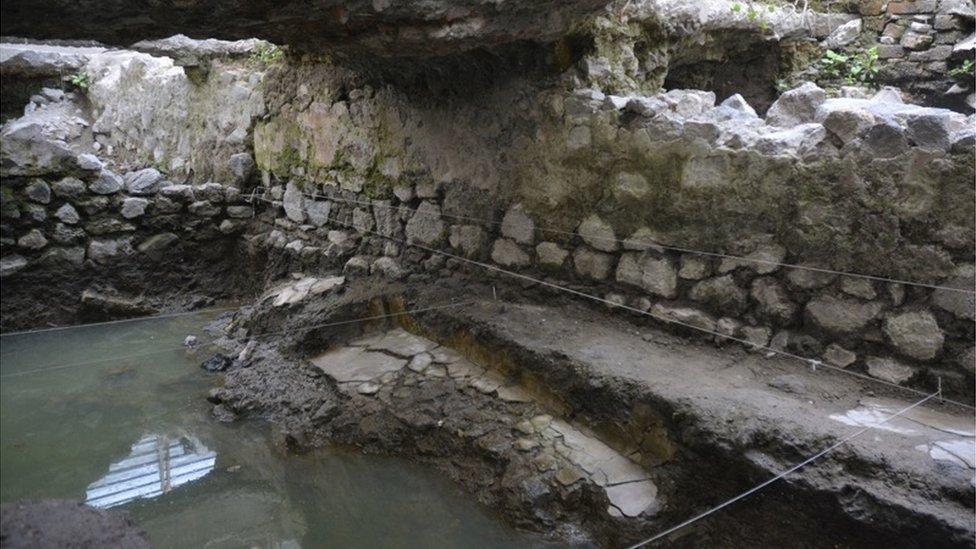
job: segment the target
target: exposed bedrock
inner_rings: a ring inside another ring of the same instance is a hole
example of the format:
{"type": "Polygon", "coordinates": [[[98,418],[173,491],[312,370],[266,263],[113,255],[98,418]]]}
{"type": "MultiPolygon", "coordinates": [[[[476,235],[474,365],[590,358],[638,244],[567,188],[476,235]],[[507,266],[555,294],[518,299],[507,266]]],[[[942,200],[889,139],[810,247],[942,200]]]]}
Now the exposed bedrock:
{"type": "Polygon", "coordinates": [[[564,34],[583,17],[606,5],[608,0],[553,0],[526,2],[498,2],[494,0],[291,0],[281,1],[193,0],[176,4],[159,0],[137,4],[66,0],[28,1],[15,0],[3,3],[1,34],[39,38],[90,38],[117,45],[128,45],[147,38],[161,38],[180,33],[199,38],[243,39],[257,37],[307,50],[321,51],[339,49],[365,51],[383,56],[438,56],[478,48],[488,48],[517,41],[550,41],[564,34]]]}

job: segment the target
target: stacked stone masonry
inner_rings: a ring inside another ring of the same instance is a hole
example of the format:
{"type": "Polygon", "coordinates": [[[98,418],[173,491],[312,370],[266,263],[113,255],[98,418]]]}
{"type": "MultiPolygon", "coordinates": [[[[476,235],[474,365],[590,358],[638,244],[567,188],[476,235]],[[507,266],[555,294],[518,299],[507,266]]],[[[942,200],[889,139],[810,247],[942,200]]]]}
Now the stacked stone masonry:
{"type": "Polygon", "coordinates": [[[487,271],[424,250],[434,248],[549,280],[698,329],[724,335],[865,372],[890,382],[932,386],[937,376],[952,390],[966,392],[973,377],[974,119],[955,112],[903,103],[897,90],[885,89],[864,98],[837,97],[809,82],[784,93],[761,119],[743,97],[716,98],[714,93],[679,89],[657,94],[612,95],[595,88],[573,88],[573,77],[542,87],[518,79],[484,92],[479,101],[433,105],[392,86],[377,87],[329,64],[266,65],[231,61],[214,62],[206,79],[192,82],[183,68],[143,53],[93,53],[86,66],[92,79],[88,112],[78,94],[49,89],[32,98],[23,116],[3,125],[3,272],[5,285],[26,282],[30,273],[49,265],[111,264],[116,258],[145,257],[182,239],[203,243],[222,238],[279,258],[295,272],[435,279],[464,270],[469,277],[488,277],[487,271]],[[785,267],[784,263],[953,287],[955,291],[785,267]],[[183,137],[184,118],[167,116],[166,104],[188,106],[188,119],[202,122],[202,133],[183,137]],[[721,258],[688,250],[730,254],[721,258]]]}

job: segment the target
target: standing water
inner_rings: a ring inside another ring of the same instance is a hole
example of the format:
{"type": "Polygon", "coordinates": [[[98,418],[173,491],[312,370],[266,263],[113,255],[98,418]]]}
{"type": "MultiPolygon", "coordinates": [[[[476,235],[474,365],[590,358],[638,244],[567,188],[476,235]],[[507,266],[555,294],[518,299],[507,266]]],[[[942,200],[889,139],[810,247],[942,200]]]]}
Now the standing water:
{"type": "Polygon", "coordinates": [[[89,505],[127,510],[157,547],[520,547],[544,545],[539,539],[508,529],[437,473],[400,459],[382,458],[329,449],[301,455],[288,455],[272,443],[266,427],[254,422],[226,425],[211,419],[205,395],[221,376],[204,373],[198,366],[207,353],[192,357],[180,345],[187,334],[200,334],[210,317],[195,315],[2,337],[0,368],[0,501],[64,498],[85,500],[89,505]]]}

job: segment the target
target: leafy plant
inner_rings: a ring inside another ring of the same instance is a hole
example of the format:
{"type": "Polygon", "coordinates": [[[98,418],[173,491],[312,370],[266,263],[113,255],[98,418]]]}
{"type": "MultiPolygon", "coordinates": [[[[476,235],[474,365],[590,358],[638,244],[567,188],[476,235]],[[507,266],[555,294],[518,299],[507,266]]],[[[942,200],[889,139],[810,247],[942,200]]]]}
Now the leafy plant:
{"type": "Polygon", "coordinates": [[[976,64],[972,59],[965,59],[962,63],[950,69],[948,74],[953,78],[958,80],[967,79],[972,79],[974,76],[974,67],[976,64]]]}
{"type": "Polygon", "coordinates": [[[88,90],[91,84],[91,82],[86,72],[80,71],[76,73],[71,75],[66,78],[67,82],[73,86],[84,91],[88,90]]]}
{"type": "Polygon", "coordinates": [[[865,51],[854,54],[842,54],[828,49],[819,62],[822,74],[831,79],[842,79],[847,85],[868,84],[875,82],[880,71],[878,48],[873,47],[865,51]]]}
{"type": "Polygon", "coordinates": [[[255,49],[250,55],[250,59],[255,62],[266,64],[271,64],[283,59],[283,50],[277,45],[267,43],[257,46],[255,49]]]}
{"type": "MultiPolygon", "coordinates": [[[[733,13],[744,13],[748,19],[755,22],[761,30],[766,31],[770,30],[770,23],[769,19],[770,15],[776,12],[780,7],[770,0],[763,0],[751,1],[741,2],[733,2],[730,7],[733,13]]],[[[809,7],[809,0],[792,0],[792,2],[787,2],[787,9],[791,9],[795,12],[800,14],[803,20],[804,26],[807,22],[806,18],[809,7]]]]}

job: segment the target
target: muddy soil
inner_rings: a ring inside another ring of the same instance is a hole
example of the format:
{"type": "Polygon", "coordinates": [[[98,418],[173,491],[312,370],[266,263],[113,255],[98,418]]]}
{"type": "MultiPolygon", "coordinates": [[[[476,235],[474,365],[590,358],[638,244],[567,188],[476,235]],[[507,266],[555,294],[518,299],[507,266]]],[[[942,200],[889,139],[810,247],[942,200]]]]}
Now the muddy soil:
{"type": "Polygon", "coordinates": [[[177,246],[152,260],[136,255],[104,267],[89,261],[82,266],[43,267],[25,270],[4,279],[0,287],[0,332],[93,322],[204,308],[230,300],[243,300],[255,295],[268,279],[280,276],[282,267],[243,245],[228,243],[222,246],[177,246]]]}
{"type": "Polygon", "coordinates": [[[65,500],[43,500],[45,501],[8,503],[0,506],[0,545],[9,549],[19,549],[49,547],[66,548],[106,549],[122,547],[136,549],[151,547],[147,537],[124,512],[91,508],[79,501],[65,500]]]}

